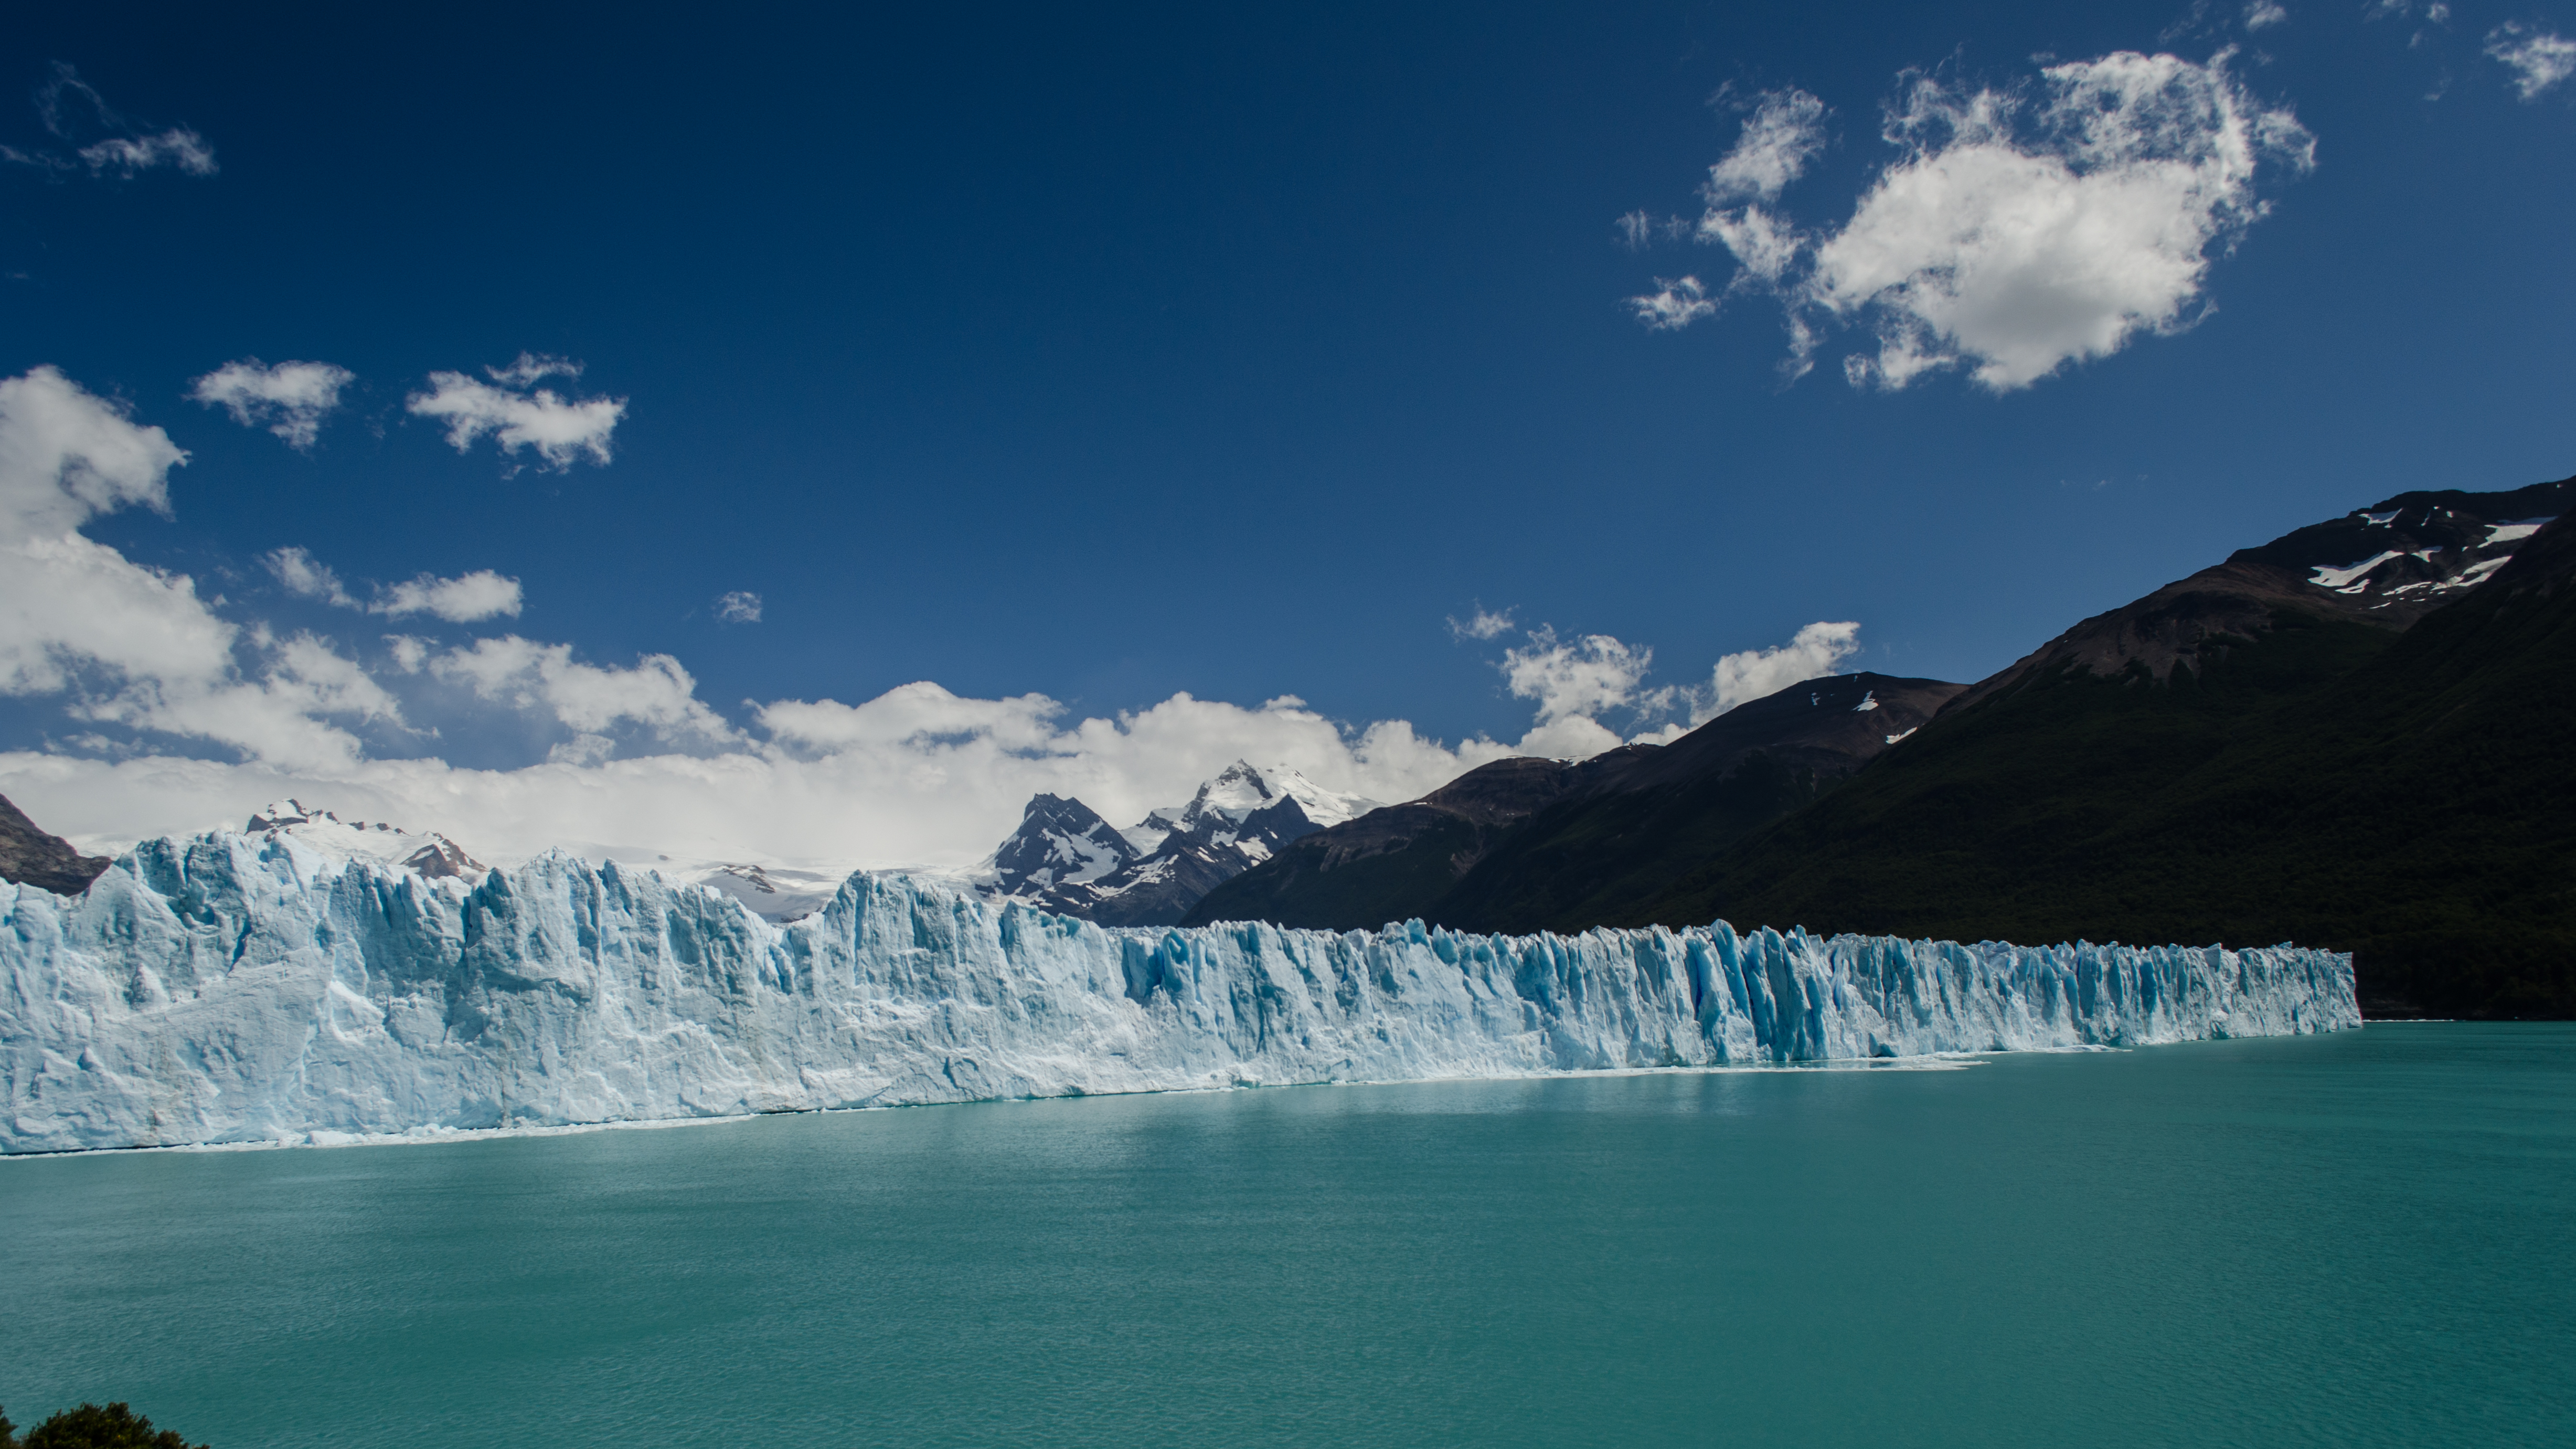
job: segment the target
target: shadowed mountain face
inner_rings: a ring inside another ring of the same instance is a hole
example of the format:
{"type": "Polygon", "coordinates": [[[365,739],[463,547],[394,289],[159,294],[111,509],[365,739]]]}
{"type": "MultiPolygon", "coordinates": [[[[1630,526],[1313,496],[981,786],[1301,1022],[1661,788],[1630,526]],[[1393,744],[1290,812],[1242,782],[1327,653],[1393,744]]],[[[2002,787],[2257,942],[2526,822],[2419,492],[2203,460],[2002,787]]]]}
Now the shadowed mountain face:
{"type": "Polygon", "coordinates": [[[105,857],[83,857],[65,841],[42,831],[6,798],[0,796],[0,878],[37,887],[61,895],[79,895],[111,862],[105,857]]]}
{"type": "Polygon", "coordinates": [[[1635,744],[1579,763],[1538,759],[1510,759],[1483,766],[1419,801],[1382,809],[1296,842],[1267,863],[1208,893],[1186,923],[1246,918],[1330,929],[1365,928],[1417,916],[1449,925],[1492,920],[1491,929],[1516,929],[1546,901],[1628,868],[1636,858],[1721,844],[1783,813],[1913,732],[1962,686],[1862,673],[1818,679],[1737,708],[1666,747],[1635,744]],[[1597,837],[1610,841],[1608,850],[1591,850],[1597,837]]]}
{"type": "Polygon", "coordinates": [[[2576,479],[2503,492],[2422,491],[2403,494],[2338,519],[2305,527],[2156,591],[2141,600],[2083,621],[2008,668],[1975,685],[1957,703],[1963,710],[2039,676],[2071,667],[2109,678],[2140,664],[2159,683],[2180,667],[2196,672],[2203,662],[2272,631],[2276,610],[2400,631],[2486,582],[2546,522],[2576,503],[2576,479]]]}
{"type": "Polygon", "coordinates": [[[2576,501],[2576,479],[2498,493],[2413,492],[2285,536],[2076,626],[1972,689],[1921,681],[1823,680],[1741,708],[1663,751],[1633,747],[1579,765],[1516,760],[1467,775],[1447,790],[1310,837],[1211,894],[1191,917],[1347,927],[1409,917],[1480,931],[1709,922],[1928,937],[2321,946],[2353,952],[2366,1006],[2381,1014],[2576,1016],[2576,695],[2576,531],[2551,521],[2576,501]],[[1863,712],[1837,688],[1880,703],[1863,712]]]}
{"type": "Polygon", "coordinates": [[[2526,512],[2566,496],[2567,483],[2505,494],[2417,494],[2299,533],[2082,625],[1964,696],[1914,740],[1815,806],[1726,847],[1609,921],[1736,919],[1960,937],[2308,944],[2353,951],[2365,1006],[2378,1014],[2576,1015],[2576,759],[2576,536],[2564,522],[2537,527],[2526,512]],[[2378,568],[2335,581],[2371,552],[2269,593],[2290,567],[2355,551],[2352,541],[2427,516],[2459,535],[2384,579],[2378,568]],[[2191,611],[2226,628],[2163,629],[2191,611]]]}

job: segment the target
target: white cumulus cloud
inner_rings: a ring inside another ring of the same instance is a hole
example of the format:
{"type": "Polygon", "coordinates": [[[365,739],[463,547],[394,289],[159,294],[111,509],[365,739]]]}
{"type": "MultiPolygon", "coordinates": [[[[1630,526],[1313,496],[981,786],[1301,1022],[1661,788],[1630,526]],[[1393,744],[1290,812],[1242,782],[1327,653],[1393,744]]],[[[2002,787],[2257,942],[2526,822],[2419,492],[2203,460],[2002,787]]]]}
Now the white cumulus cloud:
{"type": "Polygon", "coordinates": [[[1889,117],[1885,135],[1907,154],[1878,178],[1845,228],[1820,243],[1801,299],[1837,320],[1871,321],[1880,341],[1875,357],[1855,354],[1845,365],[1853,380],[1898,389],[1926,370],[1965,365],[1977,382],[1996,392],[2027,386],[2070,362],[2110,355],[2139,332],[2174,332],[2194,321],[2212,251],[2227,246],[2266,209],[2253,190],[2258,168],[2268,161],[2301,170],[2312,164],[2313,139],[2286,110],[2265,110],[2227,73],[2225,54],[2206,65],[2126,52],[2047,68],[2040,93],[1963,92],[1921,75],[1889,117]]]}
{"type": "Polygon", "coordinates": [[[2522,100],[2532,102],[2576,72],[2576,41],[2509,21],[2492,30],[2485,40],[2485,53],[2517,72],[2513,85],[2522,100]]]}
{"type": "Polygon", "coordinates": [[[733,728],[695,696],[695,680],[673,655],[649,654],[631,668],[600,667],[575,661],[569,644],[543,644],[513,635],[481,639],[433,658],[428,665],[434,675],[469,686],[478,696],[519,709],[541,711],[582,735],[597,735],[621,723],[639,726],[665,739],[725,742],[736,737],[733,728]]]}
{"type": "Polygon", "coordinates": [[[1717,662],[1707,685],[1688,691],[1692,724],[1701,724],[1746,702],[1769,696],[1792,685],[1836,673],[1841,663],[1858,650],[1859,623],[1818,621],[1804,626],[1784,645],[1727,654],[1717,662]]]}
{"type": "MultiPolygon", "coordinates": [[[[1899,389],[1928,371],[1960,367],[1993,392],[2026,387],[2072,363],[2113,354],[2137,335],[2181,331],[2205,315],[2207,269],[2269,206],[2255,190],[2264,169],[2298,173],[2313,166],[2314,139],[2289,111],[2259,103],[2229,71],[2230,51],[2202,63],[2130,52],[2050,66],[2028,87],[1968,89],[1916,72],[1886,110],[1882,137],[1900,153],[1876,175],[1841,228],[1805,232],[1772,207],[1823,144],[1823,102],[1795,89],[1764,93],[1732,151],[1712,170],[1697,239],[1726,247],[1740,267],[1726,289],[1775,292],[1789,309],[1793,373],[1801,373],[1836,328],[1862,329],[1877,345],[1844,359],[1852,383],[1899,389]]],[[[1629,303],[1650,327],[1680,327],[1717,310],[1698,285],[1685,292],[1659,280],[1660,291],[1629,303]]]]}
{"type": "Polygon", "coordinates": [[[1670,691],[1644,689],[1643,682],[1651,668],[1653,652],[1649,646],[1632,646],[1604,633],[1561,639],[1545,625],[1528,632],[1526,645],[1507,650],[1500,666],[1512,696],[1536,702],[1537,719],[1518,745],[1522,753],[1565,758],[1587,757],[1622,744],[1622,737],[1599,721],[1598,716],[1617,710],[1647,716],[1670,706],[1670,691]]]}
{"type": "MultiPolygon", "coordinates": [[[[1287,765],[1326,787],[1385,800],[1414,799],[1474,766],[1521,752],[1483,738],[1450,749],[1397,719],[1350,730],[1284,696],[1253,708],[1179,694],[1144,710],[1075,720],[1046,696],[970,699],[923,681],[852,706],[826,700],[773,702],[756,712],[767,742],[736,739],[722,751],[618,758],[597,731],[567,740],[547,761],[514,769],[466,770],[436,759],[370,760],[323,768],[152,755],[114,761],[30,752],[0,753],[0,792],[88,849],[114,849],[151,835],[232,826],[268,800],[291,794],[352,816],[444,831],[486,860],[509,863],[557,845],[652,865],[661,855],[854,867],[963,866],[981,858],[1016,825],[1028,797],[1039,792],[1076,796],[1116,822],[1186,800],[1197,785],[1239,757],[1287,765]]],[[[548,647],[503,641],[479,660],[446,659],[449,668],[487,668],[497,693],[526,689],[531,708],[551,710],[566,702],[541,678],[548,647]]],[[[569,713],[604,725],[638,699],[575,702],[569,713]]],[[[648,684],[637,693],[677,696],[648,684]]]]}
{"type": "Polygon", "coordinates": [[[267,366],[254,357],[237,360],[195,380],[189,396],[204,405],[224,407],[238,424],[246,426],[266,425],[273,434],[300,451],[308,451],[315,445],[322,420],[339,406],[339,392],[355,378],[348,370],[328,363],[293,361],[267,366]]]}
{"type": "Polygon", "coordinates": [[[522,591],[519,581],[486,569],[447,579],[424,573],[413,579],[383,587],[367,608],[370,613],[396,617],[424,613],[451,622],[464,623],[520,614],[522,607],[522,591]]]}
{"type": "MultiPolygon", "coordinates": [[[[1013,828],[1031,793],[1075,794],[1122,822],[1177,802],[1237,757],[1290,765],[1327,787],[1389,800],[1411,798],[1517,748],[1481,737],[1450,747],[1398,719],[1346,726],[1284,695],[1252,708],[1178,694],[1145,710],[1076,720],[1045,696],[964,699],[925,681],[858,704],[784,699],[753,707],[753,729],[737,729],[696,695],[696,681],[676,658],[654,653],[622,667],[584,661],[570,645],[509,635],[448,646],[412,635],[387,635],[379,675],[319,637],[226,620],[188,577],[141,567],[78,532],[90,518],[121,507],[167,508],[167,473],[187,458],[166,436],[46,367],[0,383],[0,694],[57,697],[72,751],[0,753],[0,791],[93,850],[229,824],[281,794],[327,803],[344,814],[445,831],[489,859],[512,861],[557,844],[651,864],[661,853],[844,866],[966,865],[1013,828]],[[544,759],[510,769],[460,769],[438,758],[372,758],[353,728],[372,723],[378,738],[411,743],[437,737],[410,726],[389,686],[447,691],[462,710],[510,711],[539,724],[544,759]],[[120,741],[99,732],[110,725],[144,736],[120,741]]],[[[279,548],[262,561],[287,591],[354,611],[472,615],[516,599],[516,583],[488,573],[375,587],[371,601],[305,548],[279,548]]]]}
{"type": "Polygon", "coordinates": [[[167,472],[188,460],[160,428],[132,423],[121,407],[85,391],[48,366],[0,382],[0,694],[63,697],[68,718],[209,741],[253,757],[312,767],[351,763],[360,744],[336,719],[400,722],[394,702],[346,660],[307,634],[280,639],[264,629],[245,631],[216,615],[188,577],[136,564],[78,531],[96,515],[133,505],[168,511],[167,472]]]}
{"type": "Polygon", "coordinates": [[[531,447],[549,467],[562,471],[584,456],[600,466],[611,462],[610,436],[625,414],[627,400],[603,397],[572,400],[532,384],[552,374],[579,375],[580,367],[566,360],[523,353],[510,367],[485,369],[494,382],[487,383],[456,371],[432,372],[429,389],[407,398],[407,409],[415,415],[444,420],[447,441],[462,453],[489,434],[506,454],[531,447]]]}

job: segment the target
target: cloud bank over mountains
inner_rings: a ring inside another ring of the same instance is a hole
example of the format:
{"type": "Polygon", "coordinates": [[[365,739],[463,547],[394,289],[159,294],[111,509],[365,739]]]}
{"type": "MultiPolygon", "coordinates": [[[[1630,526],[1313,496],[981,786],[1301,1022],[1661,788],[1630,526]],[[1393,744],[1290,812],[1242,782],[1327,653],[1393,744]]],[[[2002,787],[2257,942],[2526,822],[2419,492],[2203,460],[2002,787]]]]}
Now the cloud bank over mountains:
{"type": "MultiPolygon", "coordinates": [[[[2266,107],[2231,73],[2232,50],[2200,63],[2131,51],[2049,66],[2020,86],[1972,88],[1931,72],[1908,72],[1882,112],[1881,139],[1898,153],[1874,175],[1840,228],[1802,228],[1778,204],[1827,145],[1829,112],[1821,99],[1791,87],[1752,97],[1737,143],[1710,169],[1698,222],[1661,227],[1725,249],[1737,263],[1732,279],[1714,292],[1695,275],[1663,280],[1628,304],[1647,327],[1670,331],[1715,316],[1730,296],[1773,296],[1787,312],[1790,376],[1803,375],[1835,335],[1855,331],[1876,344],[1846,354],[1842,369],[1853,386],[1901,389],[1930,372],[1959,369],[1991,392],[2023,389],[2069,365],[2114,354],[2135,337],[2183,331],[2207,313],[2207,269],[2268,210],[2257,180],[2302,173],[2314,165],[2314,139],[2287,108],[2266,107]]],[[[1634,220],[1623,225],[1633,239],[1658,230],[1634,220]]]]}
{"type": "MultiPolygon", "coordinates": [[[[1624,742],[1605,716],[1639,729],[1678,710],[1695,723],[1758,693],[1824,671],[1854,649],[1854,624],[1813,624],[1788,645],[1727,656],[1704,686],[1648,686],[1652,650],[1598,634],[1562,639],[1542,625],[1498,662],[1505,688],[1537,709],[1520,741],[1426,739],[1403,719],[1345,725],[1287,694],[1250,707],[1178,694],[1143,710],[1079,719],[1043,694],[976,700],[921,681],[854,705],[830,699],[751,701],[740,725],[707,704],[679,658],[651,653],[626,666],[586,662],[572,645],[510,634],[439,638],[419,631],[346,638],[245,617],[246,604],[202,595],[194,578],[137,563],[81,531],[95,518],[128,507],[170,513],[169,477],[189,456],[162,430],[46,366],[0,382],[0,695],[58,701],[67,730],[48,750],[0,753],[0,793],[93,848],[231,823],[284,795],[327,802],[346,818],[389,819],[450,834],[488,860],[513,860],[557,844],[649,861],[656,852],[853,865],[967,864],[991,848],[1036,792],[1075,795],[1117,819],[1171,802],[1238,757],[1288,765],[1327,787],[1391,801],[1416,797],[1475,765],[1516,754],[1588,755],[1624,742]],[[512,768],[462,769],[438,757],[437,711],[495,711],[537,731],[543,756],[512,768]]],[[[303,546],[280,545],[259,560],[282,594],[362,616],[474,625],[523,612],[522,584],[491,570],[354,586],[303,546]]],[[[245,360],[200,380],[198,400],[229,408],[238,396],[254,426],[321,417],[328,376],[245,360]]],[[[563,364],[526,357],[488,375],[513,398],[563,364]]],[[[1454,636],[1483,644],[1511,630],[1510,611],[1476,609],[1454,636]]],[[[727,621],[757,620],[758,597],[737,592],[718,603],[727,621]]],[[[1676,721],[1639,737],[1668,739],[1687,726],[1676,721]]]]}

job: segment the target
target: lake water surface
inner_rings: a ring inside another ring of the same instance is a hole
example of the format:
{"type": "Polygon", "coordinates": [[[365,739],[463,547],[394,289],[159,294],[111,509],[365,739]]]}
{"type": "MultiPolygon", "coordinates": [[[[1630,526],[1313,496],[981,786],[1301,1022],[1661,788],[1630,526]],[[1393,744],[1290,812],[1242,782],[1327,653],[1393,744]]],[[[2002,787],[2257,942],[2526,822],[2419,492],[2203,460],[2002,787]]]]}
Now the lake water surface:
{"type": "Polygon", "coordinates": [[[2409,1024],[2310,1038],[1990,1059],[1962,1069],[1685,1073],[1000,1103],[405,1147],[102,1155],[0,1162],[0,1400],[21,1425],[81,1398],[117,1398],[213,1447],[784,1445],[2534,1444],[2576,1441],[2576,1026],[2409,1024]]]}

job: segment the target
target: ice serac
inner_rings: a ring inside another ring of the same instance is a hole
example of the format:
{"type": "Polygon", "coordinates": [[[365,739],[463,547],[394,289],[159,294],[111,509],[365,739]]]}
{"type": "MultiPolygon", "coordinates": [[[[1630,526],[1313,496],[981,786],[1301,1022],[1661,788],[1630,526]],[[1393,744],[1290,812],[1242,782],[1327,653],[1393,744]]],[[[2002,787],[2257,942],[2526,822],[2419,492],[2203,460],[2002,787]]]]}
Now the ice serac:
{"type": "Polygon", "coordinates": [[[1406,925],[1340,935],[1255,925],[1114,930],[899,877],[852,876],[821,912],[782,927],[716,891],[558,853],[466,883],[281,839],[222,834],[145,843],[76,897],[0,883],[0,1064],[8,1099],[0,1146],[10,1152],[263,1141],[1235,1085],[1493,1076],[1624,1067],[1777,1063],[2312,1032],[2358,1025],[2348,958],[2314,950],[1979,946],[1707,928],[1488,938],[1406,925]]]}

